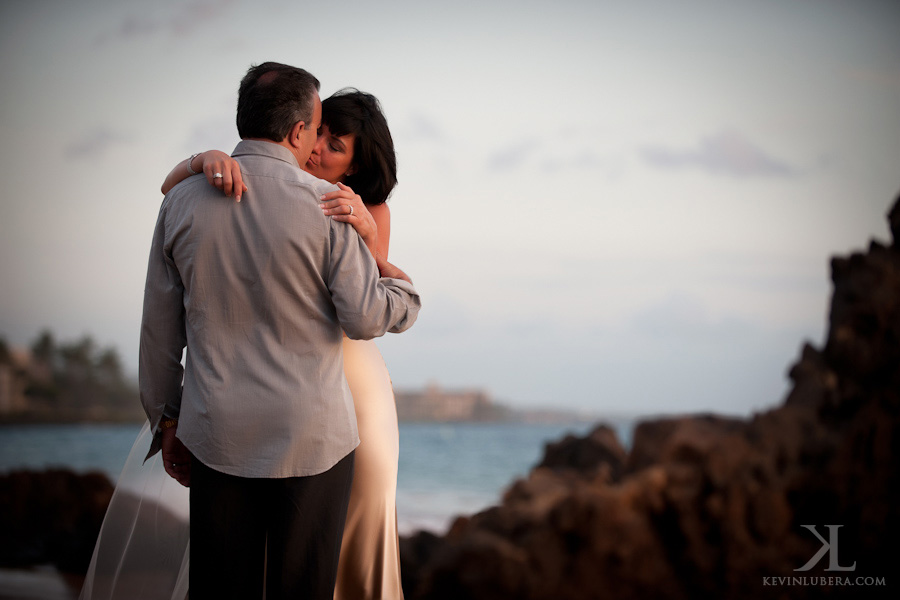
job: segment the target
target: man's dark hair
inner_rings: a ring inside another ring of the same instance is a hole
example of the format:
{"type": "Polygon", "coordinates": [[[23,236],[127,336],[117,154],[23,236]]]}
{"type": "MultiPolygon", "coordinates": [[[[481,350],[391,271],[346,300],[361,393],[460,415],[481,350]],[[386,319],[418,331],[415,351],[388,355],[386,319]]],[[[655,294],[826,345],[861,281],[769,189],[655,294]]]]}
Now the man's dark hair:
{"type": "Polygon", "coordinates": [[[240,84],[236,119],[239,135],[242,139],[257,138],[280,142],[288,136],[292,127],[299,121],[304,121],[307,125],[311,125],[314,103],[314,95],[319,89],[320,83],[314,76],[302,69],[274,62],[266,62],[249,69],[240,84]]]}
{"type": "Polygon", "coordinates": [[[322,123],[327,126],[332,134],[338,137],[352,133],[355,137],[353,164],[356,170],[342,181],[359,194],[365,204],[377,205],[386,201],[397,183],[396,157],[391,134],[379,102],[375,96],[352,88],[344,88],[322,102],[322,123]]]}

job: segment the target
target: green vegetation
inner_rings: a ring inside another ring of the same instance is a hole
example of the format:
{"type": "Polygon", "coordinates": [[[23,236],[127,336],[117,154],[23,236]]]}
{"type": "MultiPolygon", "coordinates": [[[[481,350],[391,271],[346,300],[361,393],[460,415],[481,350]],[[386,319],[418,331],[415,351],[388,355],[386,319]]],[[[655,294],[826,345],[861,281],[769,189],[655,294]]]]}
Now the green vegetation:
{"type": "Polygon", "coordinates": [[[6,394],[4,409],[0,414],[0,421],[11,422],[139,421],[144,418],[136,384],[125,375],[118,352],[112,347],[100,348],[89,335],[73,342],[58,343],[51,332],[45,330],[34,341],[29,352],[17,352],[0,337],[0,366],[5,365],[9,374],[7,390],[0,392],[6,394]]]}

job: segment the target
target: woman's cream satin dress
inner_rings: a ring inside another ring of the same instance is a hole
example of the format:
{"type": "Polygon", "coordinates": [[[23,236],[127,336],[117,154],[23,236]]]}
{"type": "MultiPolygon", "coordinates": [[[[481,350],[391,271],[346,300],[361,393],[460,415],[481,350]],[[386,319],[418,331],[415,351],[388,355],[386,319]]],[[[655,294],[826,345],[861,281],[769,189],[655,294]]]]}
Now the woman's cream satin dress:
{"type": "Polygon", "coordinates": [[[354,475],[342,544],[334,598],[338,600],[399,600],[403,598],[400,574],[399,544],[397,527],[396,496],[399,450],[399,435],[396,407],[390,378],[381,354],[373,341],[361,341],[344,338],[343,345],[345,375],[354,401],[360,440],[355,454],[354,475]]]}

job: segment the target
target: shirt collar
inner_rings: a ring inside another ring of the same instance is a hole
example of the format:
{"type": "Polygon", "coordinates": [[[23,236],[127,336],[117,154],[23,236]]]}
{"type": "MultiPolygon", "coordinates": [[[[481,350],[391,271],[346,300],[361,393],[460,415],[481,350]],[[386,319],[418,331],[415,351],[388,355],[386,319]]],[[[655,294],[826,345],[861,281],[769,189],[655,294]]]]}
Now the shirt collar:
{"type": "Polygon", "coordinates": [[[244,155],[257,155],[264,156],[280,160],[298,168],[300,168],[295,156],[286,148],[278,143],[260,140],[241,140],[235,148],[232,154],[233,157],[244,155]]]}

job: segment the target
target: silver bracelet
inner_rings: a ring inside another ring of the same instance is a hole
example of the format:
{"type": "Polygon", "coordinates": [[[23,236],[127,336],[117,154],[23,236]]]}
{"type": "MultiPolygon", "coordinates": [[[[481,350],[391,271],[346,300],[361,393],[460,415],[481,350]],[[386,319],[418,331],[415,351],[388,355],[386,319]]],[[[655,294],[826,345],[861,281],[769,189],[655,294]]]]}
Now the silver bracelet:
{"type": "Polygon", "coordinates": [[[192,162],[195,158],[201,154],[202,153],[196,153],[192,155],[191,155],[187,162],[187,170],[190,175],[195,175],[199,173],[195,171],[194,171],[191,166],[192,162]]]}

